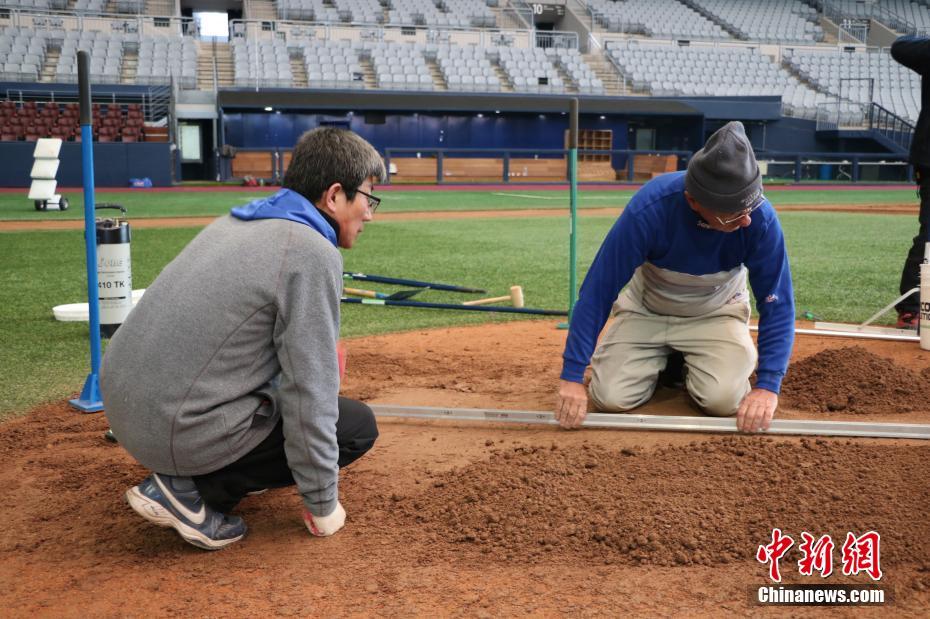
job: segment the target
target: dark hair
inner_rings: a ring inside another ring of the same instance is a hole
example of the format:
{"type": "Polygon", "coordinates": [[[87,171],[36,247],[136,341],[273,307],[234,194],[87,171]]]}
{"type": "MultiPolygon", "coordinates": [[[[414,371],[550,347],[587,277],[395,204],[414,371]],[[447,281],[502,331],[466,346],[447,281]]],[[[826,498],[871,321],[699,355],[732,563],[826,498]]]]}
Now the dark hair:
{"type": "Polygon", "coordinates": [[[348,130],[332,127],[320,127],[303,133],[295,146],[290,164],[284,177],[283,186],[300,194],[315,204],[332,184],[340,182],[348,199],[353,200],[358,189],[366,179],[373,177],[379,181],[387,176],[382,158],[374,147],[358,135],[348,130]]]}

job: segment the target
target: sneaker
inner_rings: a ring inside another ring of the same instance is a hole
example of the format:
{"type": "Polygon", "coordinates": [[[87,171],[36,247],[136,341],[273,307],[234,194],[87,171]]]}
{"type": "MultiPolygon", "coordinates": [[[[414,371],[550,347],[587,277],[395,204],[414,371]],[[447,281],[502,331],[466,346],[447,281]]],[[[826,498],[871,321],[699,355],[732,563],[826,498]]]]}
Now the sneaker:
{"type": "Polygon", "coordinates": [[[125,495],[128,503],[142,517],[157,525],[174,528],[186,542],[203,549],[212,550],[221,549],[241,539],[245,535],[247,528],[243,520],[237,516],[224,514],[210,508],[203,500],[192,479],[185,477],[175,477],[153,473],[138,485],[128,490],[125,495]]]}
{"type": "Polygon", "coordinates": [[[899,313],[896,327],[900,329],[904,329],[917,330],[919,326],[919,314],[915,312],[904,311],[899,313]]]}

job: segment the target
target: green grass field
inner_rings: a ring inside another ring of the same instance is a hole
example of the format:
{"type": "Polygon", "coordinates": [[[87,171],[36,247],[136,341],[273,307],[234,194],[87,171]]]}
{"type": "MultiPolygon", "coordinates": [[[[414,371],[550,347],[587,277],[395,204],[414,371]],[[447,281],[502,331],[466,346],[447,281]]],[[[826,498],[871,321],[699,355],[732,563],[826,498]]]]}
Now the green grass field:
{"type": "MultiPolygon", "coordinates": [[[[565,308],[567,304],[567,222],[561,218],[509,219],[386,221],[370,224],[355,249],[345,254],[346,270],[485,287],[493,294],[505,294],[511,284],[523,285],[528,307],[565,308]]],[[[4,303],[0,309],[0,340],[4,345],[0,363],[0,419],[45,401],[61,398],[79,389],[89,369],[87,323],[61,323],[52,319],[52,306],[85,300],[84,264],[82,231],[0,232],[0,289],[4,303]]],[[[827,321],[862,321],[897,295],[897,283],[904,254],[917,225],[914,216],[803,212],[781,213],[790,252],[799,313],[809,310],[827,321]]],[[[344,305],[342,334],[348,337],[432,327],[518,319],[509,315],[344,305]]],[[[175,229],[140,229],[133,231],[133,287],[143,289],[199,230],[194,228],[175,229]]],[[[580,221],[579,282],[614,218],[594,216],[580,221]]],[[[512,208],[511,204],[483,193],[484,202],[479,205],[475,196],[424,192],[421,196],[460,200],[485,208],[512,208]]],[[[232,196],[224,194],[211,206],[206,194],[200,193],[197,207],[223,213],[232,196]]],[[[427,291],[415,298],[426,301],[459,302],[463,295],[427,291]]],[[[356,287],[393,291],[394,287],[355,282],[356,287]]],[[[844,198],[860,200],[859,192],[842,192],[844,198]]],[[[836,200],[836,192],[822,192],[836,200]]],[[[2,196],[8,208],[11,196],[2,196]]],[[[66,214],[80,215],[80,208],[66,214]]],[[[783,192],[794,199],[796,192],[783,192]]]]}
{"type": "MultiPolygon", "coordinates": [[[[539,190],[509,190],[418,191],[394,189],[380,193],[384,200],[380,212],[499,210],[539,208],[567,208],[569,204],[567,191],[539,190]]],[[[154,217],[211,216],[224,214],[233,206],[246,203],[265,194],[245,191],[211,192],[204,191],[180,192],[156,192],[150,191],[110,193],[102,191],[95,195],[96,204],[116,203],[126,207],[129,218],[154,217]]],[[[915,192],[910,189],[788,189],[769,186],[767,194],[773,205],[820,204],[916,204],[915,192]]],[[[83,218],[83,198],[80,193],[66,194],[71,204],[69,211],[38,212],[27,198],[25,189],[22,195],[0,194],[0,220],[50,220],[83,218]]],[[[579,191],[578,207],[586,209],[617,208],[625,205],[633,194],[632,190],[583,189],[579,191]]]]}

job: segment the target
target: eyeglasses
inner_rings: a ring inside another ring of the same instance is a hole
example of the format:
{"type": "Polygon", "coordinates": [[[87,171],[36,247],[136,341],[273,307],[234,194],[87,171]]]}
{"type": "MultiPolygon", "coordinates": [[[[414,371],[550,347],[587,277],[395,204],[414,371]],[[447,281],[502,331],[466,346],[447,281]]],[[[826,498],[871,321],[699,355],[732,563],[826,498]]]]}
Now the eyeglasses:
{"type": "Polygon", "coordinates": [[[368,208],[373,214],[377,209],[381,202],[381,198],[375,196],[359,189],[356,189],[357,193],[364,195],[368,201],[368,208]]]}
{"type": "Polygon", "coordinates": [[[758,202],[753,206],[743,210],[732,216],[725,219],[714,215],[714,217],[721,225],[726,226],[730,225],[749,215],[761,206],[764,202],[764,198],[760,198],[758,202]]]}

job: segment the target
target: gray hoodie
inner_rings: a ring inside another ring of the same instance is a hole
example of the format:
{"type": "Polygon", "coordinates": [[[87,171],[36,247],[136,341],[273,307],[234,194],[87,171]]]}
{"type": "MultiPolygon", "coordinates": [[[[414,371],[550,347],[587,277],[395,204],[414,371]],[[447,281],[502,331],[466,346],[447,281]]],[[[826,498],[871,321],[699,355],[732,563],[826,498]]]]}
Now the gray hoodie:
{"type": "Polygon", "coordinates": [[[189,476],[213,472],[241,458],[260,443],[282,417],[287,460],[305,504],[314,515],[329,515],[338,500],[338,451],[335,428],[338,415],[338,367],[336,349],[342,281],[342,257],[333,244],[309,226],[282,219],[244,221],[225,215],[204,229],[158,276],[112,339],[104,356],[100,377],[107,418],[121,445],[145,467],[163,474],[189,476]]]}

